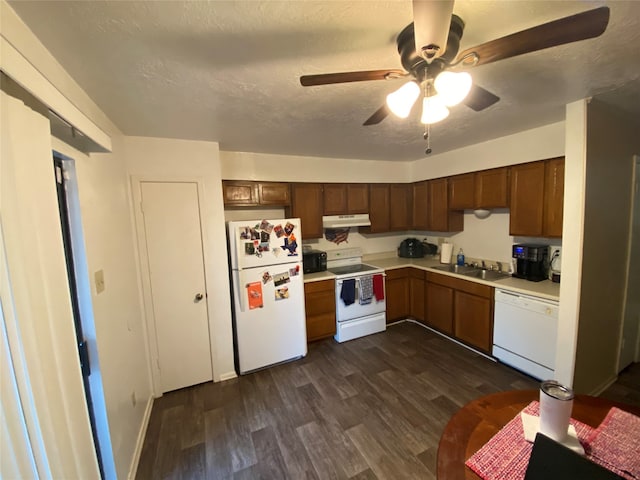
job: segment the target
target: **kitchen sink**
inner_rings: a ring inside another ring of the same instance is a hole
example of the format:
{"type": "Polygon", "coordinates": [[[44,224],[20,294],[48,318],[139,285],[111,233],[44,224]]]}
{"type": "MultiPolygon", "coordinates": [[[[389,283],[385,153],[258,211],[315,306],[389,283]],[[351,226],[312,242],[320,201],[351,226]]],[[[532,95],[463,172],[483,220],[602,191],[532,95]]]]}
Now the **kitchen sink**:
{"type": "Polygon", "coordinates": [[[448,264],[446,265],[440,265],[432,267],[437,270],[444,271],[452,273],[467,274],[467,272],[474,272],[478,270],[471,266],[461,266],[453,264],[448,264]]]}
{"type": "Polygon", "coordinates": [[[478,269],[474,269],[460,273],[466,276],[473,277],[480,279],[491,281],[499,280],[507,278],[511,276],[509,273],[502,272],[494,270],[478,269]]]}

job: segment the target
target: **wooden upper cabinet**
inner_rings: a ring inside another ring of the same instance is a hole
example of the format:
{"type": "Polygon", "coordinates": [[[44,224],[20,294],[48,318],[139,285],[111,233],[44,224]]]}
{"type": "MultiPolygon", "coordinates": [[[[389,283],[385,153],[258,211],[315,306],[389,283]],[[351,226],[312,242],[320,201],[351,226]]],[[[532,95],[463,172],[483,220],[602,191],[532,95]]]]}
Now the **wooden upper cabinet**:
{"type": "Polygon", "coordinates": [[[324,215],[356,214],[369,213],[369,188],[368,184],[351,184],[332,183],[328,184],[324,184],[324,215]]]}
{"type": "Polygon", "coordinates": [[[369,211],[371,226],[367,227],[360,227],[360,231],[367,233],[377,233],[390,231],[390,188],[389,184],[369,184],[369,211]]]}
{"type": "Polygon", "coordinates": [[[473,209],[475,206],[475,177],[473,173],[458,175],[449,178],[449,208],[453,210],[458,210],[473,209]]]}
{"type": "Polygon", "coordinates": [[[545,161],[523,164],[511,166],[510,199],[510,235],[517,236],[542,236],[543,230],[544,192],[545,170],[545,161]]]}
{"type": "Polygon", "coordinates": [[[428,185],[428,181],[422,181],[412,184],[413,191],[412,200],[412,215],[413,219],[412,223],[413,229],[420,230],[429,230],[428,211],[429,192],[428,185]]]}
{"type": "Polygon", "coordinates": [[[544,161],[534,162],[511,167],[510,234],[516,236],[551,237],[562,237],[562,226],[564,191],[564,158],[561,157],[544,161]]]}
{"type": "Polygon", "coordinates": [[[360,214],[369,213],[369,188],[368,184],[347,184],[347,214],[360,214]]]}
{"type": "Polygon", "coordinates": [[[258,194],[257,185],[255,182],[245,181],[237,181],[223,180],[223,197],[224,205],[231,206],[258,206],[258,194]]]}
{"type": "Polygon", "coordinates": [[[287,216],[301,219],[302,239],[321,238],[323,234],[322,218],[323,212],[323,185],[314,183],[293,183],[291,186],[291,207],[285,211],[287,216]]]}
{"type": "Polygon", "coordinates": [[[347,188],[346,184],[333,183],[331,184],[324,184],[324,215],[334,215],[345,214],[347,209],[347,188]]]}
{"type": "Polygon", "coordinates": [[[390,215],[389,222],[390,230],[395,231],[404,231],[412,229],[412,188],[411,184],[391,184],[389,187],[389,195],[390,215]]]}
{"type": "Polygon", "coordinates": [[[474,176],[475,182],[475,189],[474,208],[505,208],[509,207],[509,169],[505,167],[476,172],[474,176]]]}
{"type": "Polygon", "coordinates": [[[463,212],[450,210],[448,204],[449,195],[448,190],[448,178],[442,178],[429,181],[429,197],[428,201],[429,221],[429,230],[438,232],[463,231],[463,212]]]}
{"type": "Polygon", "coordinates": [[[455,176],[449,178],[449,208],[452,210],[460,210],[482,208],[507,208],[509,205],[508,201],[509,197],[509,171],[508,167],[504,167],[455,176]]]}
{"type": "Polygon", "coordinates": [[[564,178],[565,166],[564,157],[546,160],[545,171],[544,214],[543,223],[543,232],[545,236],[554,237],[562,237],[562,231],[563,212],[564,194],[564,178]]]}
{"type": "Polygon", "coordinates": [[[223,198],[225,206],[241,206],[245,207],[258,206],[288,206],[290,203],[290,188],[289,183],[271,182],[238,181],[228,180],[223,180],[223,198]]]}
{"type": "Polygon", "coordinates": [[[266,183],[260,182],[258,185],[258,200],[260,205],[271,205],[286,206],[290,204],[290,185],[287,183],[280,183],[272,182],[266,183]]]}

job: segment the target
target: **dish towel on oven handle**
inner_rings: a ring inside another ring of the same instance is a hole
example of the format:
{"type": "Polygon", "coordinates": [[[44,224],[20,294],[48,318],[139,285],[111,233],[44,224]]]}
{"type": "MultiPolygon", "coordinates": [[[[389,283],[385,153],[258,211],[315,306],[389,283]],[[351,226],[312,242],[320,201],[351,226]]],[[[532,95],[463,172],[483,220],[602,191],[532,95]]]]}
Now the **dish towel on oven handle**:
{"type": "Polygon", "coordinates": [[[373,293],[377,301],[381,301],[384,300],[384,276],[381,274],[377,274],[373,276],[373,293]]]}
{"type": "Polygon", "coordinates": [[[355,303],[355,289],[356,279],[346,279],[342,281],[342,285],[340,297],[344,302],[346,306],[350,305],[355,303]]]}
{"type": "Polygon", "coordinates": [[[359,279],[360,286],[359,293],[359,303],[362,305],[366,305],[372,303],[373,293],[373,278],[370,274],[366,276],[360,276],[359,279]]]}

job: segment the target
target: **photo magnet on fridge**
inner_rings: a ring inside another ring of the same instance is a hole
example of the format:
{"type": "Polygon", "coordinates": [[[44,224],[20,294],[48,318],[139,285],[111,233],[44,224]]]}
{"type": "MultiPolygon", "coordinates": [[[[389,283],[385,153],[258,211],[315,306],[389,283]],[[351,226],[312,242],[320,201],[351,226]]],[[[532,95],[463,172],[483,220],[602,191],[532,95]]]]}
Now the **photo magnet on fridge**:
{"type": "Polygon", "coordinates": [[[268,271],[266,271],[263,273],[262,280],[263,284],[265,284],[272,280],[272,277],[268,271]]]}
{"type": "Polygon", "coordinates": [[[274,233],[276,234],[277,238],[281,238],[284,234],[285,236],[285,232],[281,224],[278,224],[278,225],[274,227],[274,233]]]}
{"type": "Polygon", "coordinates": [[[276,274],[273,276],[274,284],[275,286],[279,286],[289,282],[290,280],[289,274],[288,272],[284,272],[282,273],[276,274]]]}
{"type": "Polygon", "coordinates": [[[253,243],[254,242],[247,242],[243,245],[245,245],[245,254],[248,255],[254,255],[255,253],[255,247],[253,243]]]}
{"type": "Polygon", "coordinates": [[[263,307],[262,288],[260,282],[254,282],[246,285],[247,290],[249,309],[261,308],[263,307]]]}
{"type": "Polygon", "coordinates": [[[291,222],[287,222],[285,225],[284,229],[286,236],[291,235],[295,227],[291,222]]]}
{"type": "Polygon", "coordinates": [[[269,234],[271,233],[274,227],[273,225],[266,220],[262,220],[261,224],[260,225],[260,229],[265,231],[269,234]]]}
{"type": "Polygon", "coordinates": [[[276,301],[280,300],[287,299],[289,298],[289,294],[288,287],[281,287],[283,288],[276,289],[275,292],[275,299],[276,301]]]}

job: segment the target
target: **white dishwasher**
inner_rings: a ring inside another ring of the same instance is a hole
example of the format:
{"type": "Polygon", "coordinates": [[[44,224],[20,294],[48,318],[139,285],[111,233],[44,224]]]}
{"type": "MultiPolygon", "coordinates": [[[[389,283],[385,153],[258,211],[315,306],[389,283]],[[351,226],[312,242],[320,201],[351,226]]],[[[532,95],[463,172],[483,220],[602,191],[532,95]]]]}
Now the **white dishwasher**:
{"type": "Polygon", "coordinates": [[[493,356],[501,361],[538,379],[542,380],[554,378],[557,335],[558,325],[558,302],[500,289],[496,289],[495,294],[493,356]]]}

